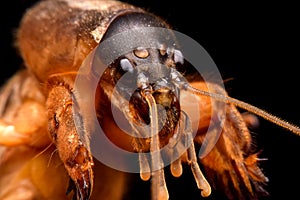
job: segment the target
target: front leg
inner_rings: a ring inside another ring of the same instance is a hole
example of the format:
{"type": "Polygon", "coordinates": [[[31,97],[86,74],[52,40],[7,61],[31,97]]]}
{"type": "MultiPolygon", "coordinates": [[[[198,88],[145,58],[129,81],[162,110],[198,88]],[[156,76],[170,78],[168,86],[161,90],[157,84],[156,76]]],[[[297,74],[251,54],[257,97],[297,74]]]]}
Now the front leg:
{"type": "MultiPolygon", "coordinates": [[[[73,95],[71,90],[68,85],[64,84],[57,84],[50,90],[47,101],[46,106],[48,110],[48,126],[49,132],[58,150],[59,155],[64,164],[67,171],[72,180],[75,184],[76,188],[76,193],[77,199],[84,200],[89,199],[92,191],[93,185],[93,172],[92,168],[94,164],[93,163],[92,155],[91,155],[88,144],[85,144],[80,137],[79,133],[77,132],[73,117],[73,95]]],[[[79,112],[75,114],[80,115],[79,112]]],[[[84,127],[82,124],[82,128],[84,127]]]]}
{"type": "MultiPolygon", "coordinates": [[[[205,172],[207,178],[211,185],[220,190],[223,190],[228,199],[257,199],[260,197],[268,194],[263,187],[268,180],[259,167],[259,160],[257,151],[253,148],[251,135],[249,129],[247,128],[247,124],[255,124],[247,119],[245,120],[239,111],[234,105],[217,101],[206,96],[199,96],[199,105],[201,108],[202,113],[210,113],[210,117],[205,120],[201,121],[206,122],[210,122],[200,124],[201,119],[198,126],[198,132],[194,140],[196,145],[198,145],[204,149],[205,154],[199,154],[199,160],[205,172]],[[211,128],[207,132],[205,128],[201,128],[204,124],[208,125],[211,124],[211,128]],[[204,138],[209,137],[208,142],[205,143],[204,138]],[[206,106],[202,106],[204,101],[206,106]]],[[[217,85],[209,83],[213,89],[212,93],[227,95],[224,89],[223,89],[217,85]]],[[[202,90],[207,91],[202,82],[197,82],[192,84],[193,87],[202,90]]]]}

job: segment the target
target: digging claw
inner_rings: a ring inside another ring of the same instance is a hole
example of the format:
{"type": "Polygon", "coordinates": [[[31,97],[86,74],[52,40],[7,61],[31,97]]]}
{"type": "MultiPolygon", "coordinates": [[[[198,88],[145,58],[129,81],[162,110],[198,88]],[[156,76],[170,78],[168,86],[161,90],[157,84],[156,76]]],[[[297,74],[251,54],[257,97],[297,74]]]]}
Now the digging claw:
{"type": "Polygon", "coordinates": [[[77,180],[76,186],[77,190],[77,199],[82,200],[89,200],[91,195],[91,188],[92,184],[90,179],[89,176],[87,177],[86,178],[84,174],[82,177],[82,179],[77,180]]]}
{"type": "Polygon", "coordinates": [[[90,171],[86,171],[86,173],[82,173],[82,176],[80,177],[75,181],[74,181],[70,178],[69,186],[66,193],[67,195],[71,192],[73,191],[74,192],[73,196],[73,200],[89,200],[91,196],[93,181],[89,172],[90,171]]]}

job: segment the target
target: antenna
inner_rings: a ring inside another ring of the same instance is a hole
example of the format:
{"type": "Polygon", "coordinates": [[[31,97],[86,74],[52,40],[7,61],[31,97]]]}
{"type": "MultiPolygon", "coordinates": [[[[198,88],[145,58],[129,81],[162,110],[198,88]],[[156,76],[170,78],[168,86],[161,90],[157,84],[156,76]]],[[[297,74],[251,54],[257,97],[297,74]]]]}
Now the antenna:
{"type": "Polygon", "coordinates": [[[292,132],[299,136],[300,136],[300,128],[297,126],[286,121],[259,108],[247,103],[231,97],[222,95],[222,94],[213,93],[192,87],[186,83],[181,86],[185,89],[192,92],[196,94],[201,95],[207,96],[219,101],[226,102],[224,103],[229,103],[241,108],[253,113],[267,120],[292,132]]]}

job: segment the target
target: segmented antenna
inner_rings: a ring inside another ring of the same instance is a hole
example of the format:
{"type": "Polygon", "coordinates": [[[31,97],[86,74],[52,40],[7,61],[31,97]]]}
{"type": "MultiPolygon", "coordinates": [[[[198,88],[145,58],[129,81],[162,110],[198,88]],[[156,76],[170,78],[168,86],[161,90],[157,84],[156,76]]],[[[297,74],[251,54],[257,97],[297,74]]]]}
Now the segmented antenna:
{"type": "Polygon", "coordinates": [[[194,88],[186,83],[182,85],[183,90],[184,89],[190,91],[196,94],[201,95],[207,96],[219,101],[225,102],[226,103],[230,103],[236,106],[246,110],[255,114],[277,125],[287,129],[292,132],[299,136],[300,136],[300,129],[299,127],[284,120],[261,109],[245,102],[236,99],[231,97],[222,95],[223,94],[212,93],[207,91],[201,90],[194,88]]]}

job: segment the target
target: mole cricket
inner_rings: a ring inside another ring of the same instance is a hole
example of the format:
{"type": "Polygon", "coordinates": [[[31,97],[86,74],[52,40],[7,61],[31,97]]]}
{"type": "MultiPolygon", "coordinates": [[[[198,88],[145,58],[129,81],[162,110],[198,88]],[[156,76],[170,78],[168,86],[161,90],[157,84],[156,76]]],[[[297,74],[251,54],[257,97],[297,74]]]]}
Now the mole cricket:
{"type": "Polygon", "coordinates": [[[177,41],[181,35],[171,31],[171,26],[165,20],[138,7],[118,1],[94,0],[81,1],[77,0],[48,0],[39,2],[27,10],[16,33],[16,46],[24,62],[25,68],[16,73],[2,88],[0,95],[0,199],[79,199],[83,200],[104,198],[121,199],[126,192],[129,176],[127,171],[104,165],[98,157],[97,146],[102,141],[97,141],[99,124],[106,138],[119,148],[136,155],[136,162],[142,180],[151,182],[151,199],[169,199],[168,182],[165,178],[165,170],[170,170],[173,177],[179,177],[184,173],[183,166],[189,166],[195,180],[195,185],[201,192],[199,199],[210,196],[214,190],[222,191],[228,199],[257,199],[268,194],[264,187],[269,181],[259,166],[260,160],[260,150],[253,146],[253,139],[249,127],[257,124],[255,115],[239,112],[240,108],[274,123],[299,135],[300,131],[298,127],[251,105],[228,96],[220,81],[216,83],[198,70],[177,41]],[[119,38],[123,38],[120,43],[112,44],[119,38]],[[81,87],[86,83],[89,87],[81,87]],[[129,39],[134,34],[134,40],[129,39]],[[95,124],[94,114],[98,125],[95,124]]]}

